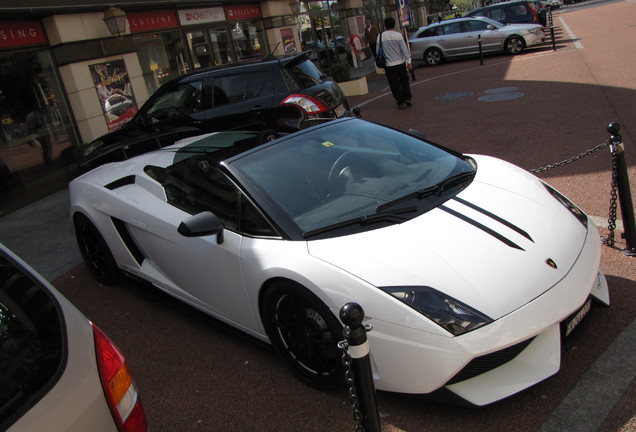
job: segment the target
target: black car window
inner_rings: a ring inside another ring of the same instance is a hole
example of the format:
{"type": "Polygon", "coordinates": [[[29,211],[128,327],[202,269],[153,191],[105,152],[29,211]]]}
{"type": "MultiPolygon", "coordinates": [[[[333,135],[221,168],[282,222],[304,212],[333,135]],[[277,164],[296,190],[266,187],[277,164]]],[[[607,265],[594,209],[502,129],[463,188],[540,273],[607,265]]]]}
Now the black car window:
{"type": "Polygon", "coordinates": [[[442,26],[444,35],[456,34],[461,32],[461,27],[459,22],[456,22],[452,23],[446,24],[442,26]]]}
{"type": "Polygon", "coordinates": [[[441,26],[435,26],[435,27],[424,29],[418,36],[418,38],[424,38],[437,36],[439,35],[441,30],[441,26]]]}
{"type": "Polygon", "coordinates": [[[322,83],[324,79],[324,76],[320,70],[310,61],[306,60],[292,67],[291,72],[288,68],[284,68],[284,73],[291,74],[287,77],[291,78],[291,84],[293,89],[305,89],[322,83]]]}
{"type": "Polygon", "coordinates": [[[274,90],[274,82],[270,75],[270,70],[255,70],[257,71],[252,71],[249,75],[248,91],[253,97],[257,97],[269,95],[273,94],[274,90]]]}
{"type": "MultiPolygon", "coordinates": [[[[248,73],[243,73],[239,74],[235,74],[223,76],[217,76],[214,81],[215,87],[215,91],[220,90],[225,96],[224,101],[227,99],[227,103],[236,103],[248,99],[248,91],[247,87],[248,81],[248,73]]],[[[219,104],[215,103],[215,107],[219,104]]]]}
{"type": "Polygon", "coordinates": [[[202,81],[193,81],[186,83],[182,83],[163,89],[152,101],[146,111],[146,115],[154,122],[159,122],[166,119],[176,117],[187,115],[202,110],[203,104],[202,81]]]}
{"type": "Polygon", "coordinates": [[[252,235],[269,236],[275,235],[274,230],[260,212],[230,180],[220,171],[213,167],[213,162],[205,155],[196,155],[167,168],[162,174],[160,180],[165,189],[169,203],[191,214],[196,214],[206,211],[211,211],[222,221],[225,228],[252,235]]]}
{"type": "Polygon", "coordinates": [[[511,6],[510,9],[513,15],[518,16],[524,16],[529,13],[527,7],[524,5],[517,5],[515,6],[511,6]]]}
{"type": "Polygon", "coordinates": [[[503,8],[494,8],[492,9],[487,11],[487,12],[486,16],[497,21],[504,22],[506,21],[506,16],[505,12],[503,8]]]}
{"type": "Polygon", "coordinates": [[[487,29],[489,24],[483,21],[477,20],[470,20],[464,22],[465,32],[469,32],[486,30],[487,29]]]}
{"type": "Polygon", "coordinates": [[[54,383],[65,362],[63,329],[60,319],[59,307],[46,290],[0,253],[0,353],[0,429],[4,430],[26,406],[35,403],[39,394],[54,383]]]}

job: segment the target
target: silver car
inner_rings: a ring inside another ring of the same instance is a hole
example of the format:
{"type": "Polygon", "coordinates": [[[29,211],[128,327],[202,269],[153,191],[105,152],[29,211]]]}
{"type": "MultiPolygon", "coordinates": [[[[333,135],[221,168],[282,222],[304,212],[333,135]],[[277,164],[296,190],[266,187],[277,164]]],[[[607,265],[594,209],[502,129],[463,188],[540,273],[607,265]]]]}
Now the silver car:
{"type": "Polygon", "coordinates": [[[541,24],[512,24],[504,25],[497,21],[484,17],[466,17],[448,20],[422,27],[410,36],[409,41],[413,60],[422,60],[429,65],[436,65],[447,59],[459,57],[479,55],[479,41],[481,37],[482,53],[499,53],[518,54],[528,47],[540,44],[546,39],[541,24]]]}
{"type": "Polygon", "coordinates": [[[11,432],[31,432],[36,431],[147,432],[145,413],[123,356],[106,335],[30,267],[0,244],[0,354],[0,430],[11,432]]]}

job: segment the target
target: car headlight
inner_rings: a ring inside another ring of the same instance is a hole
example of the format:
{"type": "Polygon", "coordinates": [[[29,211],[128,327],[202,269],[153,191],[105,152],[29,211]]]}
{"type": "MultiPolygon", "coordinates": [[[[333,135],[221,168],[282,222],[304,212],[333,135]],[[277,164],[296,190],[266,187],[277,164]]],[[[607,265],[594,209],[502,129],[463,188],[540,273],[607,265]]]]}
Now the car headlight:
{"type": "Polygon", "coordinates": [[[430,287],[424,286],[400,286],[396,287],[379,287],[385,292],[391,295],[419,312],[455,336],[457,336],[476,329],[492,322],[493,320],[487,316],[457,300],[430,287]]]}
{"type": "Polygon", "coordinates": [[[588,217],[584,212],[568,199],[550,186],[544,183],[546,190],[558,201],[575,216],[580,223],[587,229],[588,217]]]}

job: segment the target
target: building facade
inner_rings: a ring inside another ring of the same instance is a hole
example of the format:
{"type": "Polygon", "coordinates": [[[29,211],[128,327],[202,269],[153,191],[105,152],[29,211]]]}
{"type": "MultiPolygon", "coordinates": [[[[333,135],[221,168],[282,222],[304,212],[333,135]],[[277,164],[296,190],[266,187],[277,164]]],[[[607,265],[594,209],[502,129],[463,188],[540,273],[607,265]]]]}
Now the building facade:
{"type": "MultiPolygon", "coordinates": [[[[388,15],[398,16],[400,9],[404,9],[404,0],[336,0],[316,2],[277,0],[254,2],[247,0],[205,1],[121,0],[114,4],[96,0],[3,0],[0,6],[0,217],[63,188],[77,175],[76,157],[89,142],[129,121],[138,109],[159,86],[172,79],[200,69],[256,57],[300,52],[307,38],[319,38],[328,44],[353,32],[362,33],[365,16],[379,24],[388,15]]],[[[423,5],[418,5],[414,15],[419,23],[423,5]]]]}

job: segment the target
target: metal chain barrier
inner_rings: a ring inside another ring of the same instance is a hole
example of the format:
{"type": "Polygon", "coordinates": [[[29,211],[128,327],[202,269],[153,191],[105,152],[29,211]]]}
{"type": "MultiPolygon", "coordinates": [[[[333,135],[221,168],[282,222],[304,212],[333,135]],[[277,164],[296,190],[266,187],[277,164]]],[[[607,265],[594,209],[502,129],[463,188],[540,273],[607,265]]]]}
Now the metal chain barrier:
{"type": "Polygon", "coordinates": [[[343,340],[338,343],[338,347],[343,351],[342,362],[345,368],[345,378],[348,388],[350,402],[353,410],[353,416],[355,424],[354,432],[364,432],[365,430],[362,421],[362,414],[360,410],[360,404],[358,399],[354,382],[354,375],[352,367],[351,358],[348,349],[349,345],[347,341],[343,340]]]}
{"type": "Polygon", "coordinates": [[[546,166],[530,170],[529,172],[534,174],[535,173],[543,172],[569,164],[589,155],[593,154],[606,147],[609,145],[612,153],[612,175],[609,212],[608,219],[608,227],[609,233],[606,238],[601,237],[603,244],[610,247],[614,247],[617,212],[617,169],[616,146],[610,145],[612,141],[608,140],[596,146],[577,155],[557,163],[546,165],[546,166]]]}
{"type": "Polygon", "coordinates": [[[617,214],[617,200],[618,196],[617,191],[617,150],[616,146],[611,146],[612,154],[612,178],[611,185],[610,204],[608,220],[608,228],[609,232],[607,238],[602,238],[603,244],[610,247],[614,247],[615,243],[615,234],[617,214]]]}
{"type": "Polygon", "coordinates": [[[576,161],[584,157],[592,154],[610,145],[610,141],[608,140],[593,148],[579,154],[575,156],[560,162],[553,164],[547,165],[543,167],[530,170],[529,172],[534,173],[542,172],[547,171],[551,169],[563,166],[576,161]]]}

